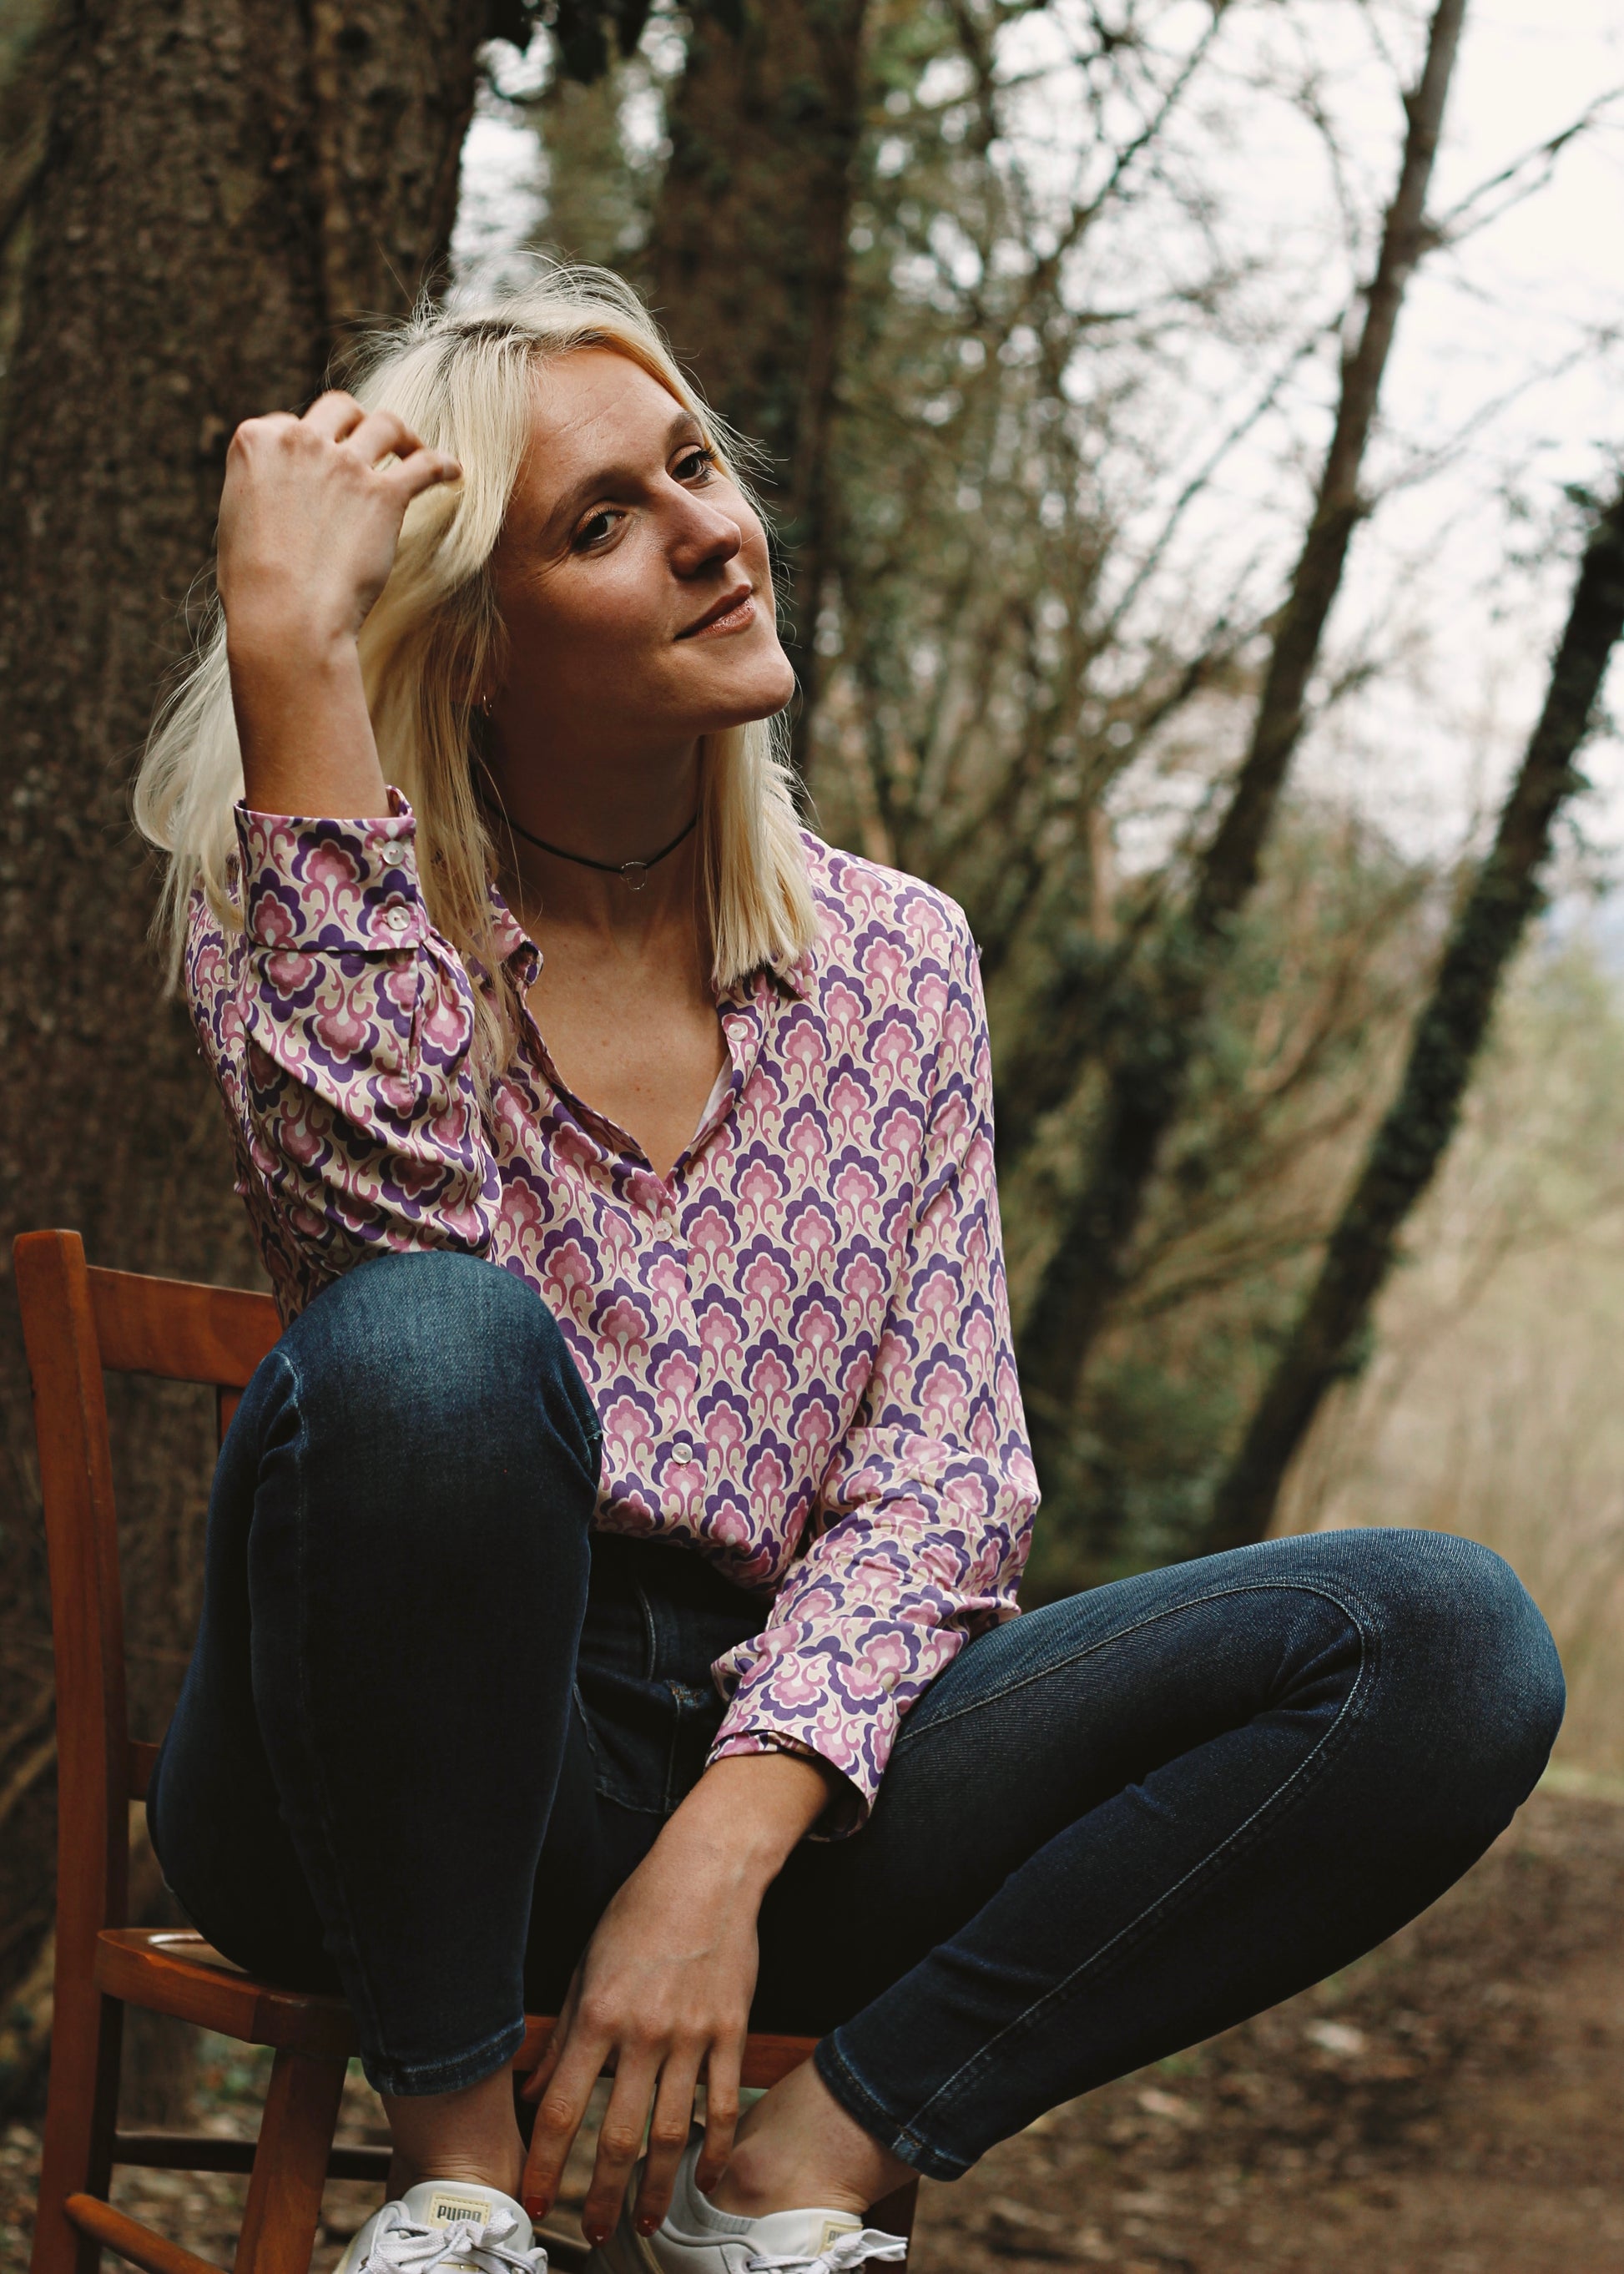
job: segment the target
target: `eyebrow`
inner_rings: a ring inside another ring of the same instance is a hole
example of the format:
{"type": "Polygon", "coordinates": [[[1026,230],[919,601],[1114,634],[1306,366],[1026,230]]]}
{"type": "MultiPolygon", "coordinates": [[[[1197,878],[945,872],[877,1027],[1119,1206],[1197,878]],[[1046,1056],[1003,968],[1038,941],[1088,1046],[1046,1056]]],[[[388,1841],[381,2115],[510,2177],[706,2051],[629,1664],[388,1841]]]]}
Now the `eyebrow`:
{"type": "MultiPolygon", "coordinates": [[[[610,465],[585,476],[568,492],[547,518],[542,536],[545,543],[573,522],[583,506],[593,498],[633,486],[642,478],[641,470],[625,465],[610,465]]],[[[665,456],[668,456],[682,435],[690,430],[704,437],[696,417],[687,409],[680,409],[670,423],[665,437],[665,456]]]]}

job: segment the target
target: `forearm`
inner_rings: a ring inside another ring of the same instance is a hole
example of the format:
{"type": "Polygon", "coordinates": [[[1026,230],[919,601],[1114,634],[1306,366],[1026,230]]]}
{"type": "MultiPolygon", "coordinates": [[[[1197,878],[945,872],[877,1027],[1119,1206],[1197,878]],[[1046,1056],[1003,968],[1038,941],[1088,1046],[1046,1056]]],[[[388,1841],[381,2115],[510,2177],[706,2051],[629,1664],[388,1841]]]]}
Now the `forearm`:
{"type": "Polygon", "coordinates": [[[234,707],[243,758],[245,801],[252,810],[339,818],[376,817],[388,812],[387,794],[369,713],[357,645],[352,636],[331,637],[255,621],[246,609],[242,629],[228,619],[228,650],[234,707]]]}
{"type": "Polygon", "coordinates": [[[820,1762],[789,1751],[727,1757],[712,1764],[680,1804],[662,1833],[659,1844],[714,1880],[719,1874],[743,1899],[758,1902],[790,1855],[827,1806],[835,1781],[835,1773],[820,1762]]]}

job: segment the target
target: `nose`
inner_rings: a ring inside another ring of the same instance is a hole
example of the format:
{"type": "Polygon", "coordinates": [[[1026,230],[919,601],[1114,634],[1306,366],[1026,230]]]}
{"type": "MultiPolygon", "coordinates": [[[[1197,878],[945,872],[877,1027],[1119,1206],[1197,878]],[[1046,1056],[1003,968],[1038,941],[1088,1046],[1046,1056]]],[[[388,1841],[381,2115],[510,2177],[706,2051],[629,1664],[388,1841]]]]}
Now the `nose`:
{"type": "Polygon", "coordinates": [[[673,502],[669,557],[674,572],[685,580],[710,567],[732,560],[741,549],[744,533],[737,518],[719,504],[678,485],[673,502]]]}

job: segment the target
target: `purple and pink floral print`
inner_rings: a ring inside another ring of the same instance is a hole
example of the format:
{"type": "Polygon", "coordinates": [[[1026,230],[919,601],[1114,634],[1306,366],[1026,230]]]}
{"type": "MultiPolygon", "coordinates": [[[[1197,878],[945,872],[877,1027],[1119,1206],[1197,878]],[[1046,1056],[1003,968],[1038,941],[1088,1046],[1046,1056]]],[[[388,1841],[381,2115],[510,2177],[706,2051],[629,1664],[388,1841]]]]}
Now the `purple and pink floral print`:
{"type": "MultiPolygon", "coordinates": [[[[393,814],[372,822],[238,813],[244,931],[226,930],[196,896],[186,964],[189,998],[237,1140],[239,1184],[285,1317],[336,1276],[380,1250],[443,1248],[480,1254],[525,1280],[557,1316],[605,1431],[598,1525],[687,1541],[738,1585],[771,1595],[769,1623],[714,1668],[729,1706],[712,1755],[809,1749],[856,1788],[842,1829],[867,1814],[904,1713],[968,1638],[1011,1615],[1038,1496],[1011,1352],[993,1157],[989,1053],[976,952],[961,910],[923,883],[803,837],[821,937],[787,976],[760,971],[718,1004],[732,1071],[668,1180],[658,1178],[633,1139],[567,1088],[528,1019],[519,1055],[482,1103],[470,1070],[474,976],[432,927],[419,890],[410,809],[392,792],[393,814]]],[[[500,950],[524,986],[539,968],[538,952],[496,896],[500,950]]]]}

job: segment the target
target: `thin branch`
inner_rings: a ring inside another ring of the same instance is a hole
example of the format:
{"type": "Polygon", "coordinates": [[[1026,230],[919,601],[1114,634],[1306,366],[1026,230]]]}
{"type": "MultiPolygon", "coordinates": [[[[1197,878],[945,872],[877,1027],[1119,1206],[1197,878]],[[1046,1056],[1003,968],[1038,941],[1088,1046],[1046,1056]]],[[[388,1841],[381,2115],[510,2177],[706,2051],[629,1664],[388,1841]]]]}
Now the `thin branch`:
{"type": "Polygon", "coordinates": [[[1534,194],[1549,181],[1556,162],[1570,143],[1588,131],[1613,106],[1624,99],[1623,83],[1598,96],[1565,128],[1531,147],[1475,187],[1446,213],[1434,216],[1433,224],[1440,241],[1454,244],[1500,217],[1527,196],[1534,194]],[[1465,226],[1475,207],[1496,190],[1515,184],[1515,194],[1465,226]],[[1541,169],[1531,182],[1523,184],[1520,179],[1525,169],[1534,165],[1541,169]]]}
{"type": "Polygon", "coordinates": [[[1622,491],[1591,532],[1540,716],[1500,816],[1494,843],[1453,927],[1431,996],[1416,1024],[1403,1080],[1328,1244],[1317,1282],[1249,1426],[1246,1438],[1215,1501],[1209,1545],[1221,1547],[1264,1535],[1290,1461],[1331,1382],[1346,1371],[1393,1261],[1401,1227],[1430,1184],[1448,1148],[1505,971],[1538,900],[1538,881],[1560,809],[1583,784],[1575,760],[1593,719],[1611,654],[1624,629],[1624,497],[1622,491]]]}

